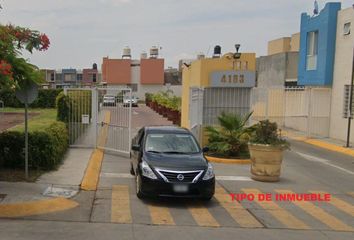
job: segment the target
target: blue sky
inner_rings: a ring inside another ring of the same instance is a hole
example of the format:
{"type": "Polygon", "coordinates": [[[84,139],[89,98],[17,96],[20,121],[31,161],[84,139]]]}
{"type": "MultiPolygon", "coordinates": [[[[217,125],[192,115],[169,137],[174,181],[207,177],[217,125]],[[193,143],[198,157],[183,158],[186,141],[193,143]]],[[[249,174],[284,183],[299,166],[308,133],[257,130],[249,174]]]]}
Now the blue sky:
{"type": "MultiPolygon", "coordinates": [[[[0,0],[3,10],[0,11],[0,22],[4,24],[9,23],[28,27],[47,33],[52,43],[50,48],[47,52],[28,55],[32,62],[41,68],[81,68],[90,67],[93,61],[101,65],[103,56],[108,56],[112,58],[119,58],[125,45],[131,47],[133,58],[138,58],[143,50],[147,52],[153,44],[162,47],[161,54],[165,59],[165,67],[171,66],[176,67],[179,59],[184,58],[193,58],[200,52],[211,55],[213,47],[217,44],[221,45],[223,52],[234,51],[234,43],[241,43],[241,51],[248,52],[256,52],[258,56],[266,54],[268,41],[277,38],[288,36],[299,31],[301,12],[311,13],[313,9],[313,0],[251,0],[247,1],[235,0],[80,0],[0,0]]],[[[352,7],[354,0],[342,0],[342,8],[352,7]]],[[[319,0],[320,9],[327,2],[319,0]]]]}

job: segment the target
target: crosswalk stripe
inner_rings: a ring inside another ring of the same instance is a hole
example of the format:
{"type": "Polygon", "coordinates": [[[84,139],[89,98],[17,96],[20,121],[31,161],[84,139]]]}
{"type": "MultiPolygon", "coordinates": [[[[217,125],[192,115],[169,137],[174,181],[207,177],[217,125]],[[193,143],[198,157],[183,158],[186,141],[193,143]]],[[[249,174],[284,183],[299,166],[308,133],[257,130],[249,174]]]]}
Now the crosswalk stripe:
{"type": "Polygon", "coordinates": [[[347,194],[353,197],[354,199],[354,192],[348,192],[347,194]]]}
{"type": "MultiPolygon", "coordinates": [[[[294,216],[289,212],[281,207],[279,205],[272,201],[256,201],[259,205],[272,215],[278,220],[282,223],[289,228],[294,229],[309,229],[311,228],[302,221],[294,216]]],[[[257,189],[242,189],[242,191],[248,194],[253,194],[257,195],[263,193],[257,189]]]]}
{"type": "MultiPolygon", "coordinates": [[[[354,229],[351,227],[347,225],[335,217],[329,214],[322,209],[318,207],[310,202],[304,201],[293,201],[294,204],[301,208],[306,212],[326,225],[331,228],[338,231],[354,231],[354,229]]],[[[285,194],[291,194],[295,193],[293,191],[285,190],[274,190],[278,193],[285,194]]]]}
{"type": "Polygon", "coordinates": [[[130,206],[129,190],[129,186],[125,185],[113,185],[112,188],[111,212],[111,222],[116,223],[132,223],[131,209],[130,206]]]}
{"type": "Polygon", "coordinates": [[[150,204],[148,207],[150,212],[151,219],[153,224],[158,225],[175,225],[175,223],[168,208],[166,207],[158,206],[150,204]]]}
{"type": "MultiPolygon", "coordinates": [[[[350,214],[350,215],[354,216],[354,206],[338,198],[331,196],[331,200],[327,203],[329,203],[339,209],[346,213],[350,214]]],[[[321,191],[310,191],[311,193],[326,194],[327,194],[327,192],[321,191]]]]}
{"type": "Polygon", "coordinates": [[[221,187],[216,187],[214,196],[221,205],[230,215],[241,227],[256,228],[260,228],[264,226],[252,215],[245,209],[243,207],[238,201],[233,201],[228,193],[221,187]]]}
{"type": "Polygon", "coordinates": [[[221,226],[219,224],[206,208],[201,204],[197,204],[192,207],[188,207],[189,210],[194,219],[197,223],[199,226],[210,227],[217,227],[221,226]]]}

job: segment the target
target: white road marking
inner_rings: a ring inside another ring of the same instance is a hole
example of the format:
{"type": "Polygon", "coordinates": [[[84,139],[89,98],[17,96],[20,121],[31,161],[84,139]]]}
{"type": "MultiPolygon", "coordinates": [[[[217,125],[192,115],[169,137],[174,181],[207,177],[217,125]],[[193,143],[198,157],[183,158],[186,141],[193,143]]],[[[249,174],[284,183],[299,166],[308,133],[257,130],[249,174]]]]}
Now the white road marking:
{"type": "Polygon", "coordinates": [[[242,176],[216,176],[216,180],[229,181],[253,181],[250,177],[242,176]]]}
{"type": "MultiPolygon", "coordinates": [[[[229,181],[253,181],[250,177],[242,176],[216,176],[216,180],[229,181]]],[[[130,174],[126,173],[101,173],[101,177],[112,178],[133,178],[135,177],[130,174]]]]}
{"type": "Polygon", "coordinates": [[[103,177],[112,178],[133,178],[135,177],[128,173],[101,173],[102,178],[103,177]]]}
{"type": "Polygon", "coordinates": [[[330,164],[330,160],[317,157],[303,153],[297,152],[296,151],[294,152],[306,159],[310,161],[317,162],[330,166],[334,168],[336,168],[340,170],[349,174],[354,175],[354,172],[351,171],[344,168],[338,166],[331,163],[330,164]]]}

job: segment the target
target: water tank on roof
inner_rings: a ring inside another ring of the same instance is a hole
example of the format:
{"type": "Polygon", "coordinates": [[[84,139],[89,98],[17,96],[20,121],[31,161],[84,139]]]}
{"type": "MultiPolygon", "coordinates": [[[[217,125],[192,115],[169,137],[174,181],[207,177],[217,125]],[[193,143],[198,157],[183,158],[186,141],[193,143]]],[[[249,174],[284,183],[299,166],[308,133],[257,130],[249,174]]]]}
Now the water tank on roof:
{"type": "Polygon", "coordinates": [[[218,45],[217,44],[214,48],[213,58],[220,58],[221,54],[221,47],[218,45]]]}
{"type": "Polygon", "coordinates": [[[131,59],[131,50],[128,46],[123,49],[123,53],[122,58],[125,59],[131,59]]]}
{"type": "Polygon", "coordinates": [[[147,59],[147,53],[146,52],[142,52],[140,58],[143,59],[147,59]]]}
{"type": "Polygon", "coordinates": [[[150,50],[150,58],[158,58],[159,50],[156,46],[153,46],[150,50]]]}
{"type": "Polygon", "coordinates": [[[92,67],[94,70],[97,70],[97,64],[95,62],[92,67]]]}

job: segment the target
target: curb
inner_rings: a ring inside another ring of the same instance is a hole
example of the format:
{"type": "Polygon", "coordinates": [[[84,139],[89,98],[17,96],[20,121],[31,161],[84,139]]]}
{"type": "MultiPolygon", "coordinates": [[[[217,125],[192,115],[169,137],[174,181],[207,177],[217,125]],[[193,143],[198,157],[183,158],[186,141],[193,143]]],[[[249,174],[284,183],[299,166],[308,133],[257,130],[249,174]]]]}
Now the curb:
{"type": "Polygon", "coordinates": [[[354,150],[352,149],[347,148],[339,146],[325,142],[320,141],[315,139],[308,139],[303,141],[304,142],[318,147],[332,151],[340,153],[354,157],[354,150]]]}
{"type": "Polygon", "coordinates": [[[290,139],[297,141],[303,142],[321,148],[331,151],[336,152],[350,156],[354,157],[354,150],[349,148],[347,148],[340,146],[336,145],[326,142],[320,140],[303,137],[291,136],[286,136],[290,139]]]}
{"type": "MultiPolygon", "coordinates": [[[[92,154],[89,161],[86,171],[81,183],[80,188],[82,190],[89,191],[93,191],[97,190],[98,180],[99,182],[100,173],[104,155],[104,150],[100,149],[95,149],[92,154]]],[[[106,123],[102,129],[100,133],[97,142],[98,140],[98,146],[105,146],[107,140],[108,132],[108,125],[110,122],[111,114],[108,110],[105,114],[103,122],[106,123]]]]}
{"type": "Polygon", "coordinates": [[[97,190],[98,181],[99,181],[100,172],[104,154],[103,150],[97,149],[95,150],[94,150],[92,154],[87,168],[85,174],[81,183],[80,189],[83,190],[89,191],[93,191],[97,190]]]}
{"type": "Polygon", "coordinates": [[[249,159],[241,159],[243,160],[236,159],[232,159],[218,158],[209,156],[205,156],[209,162],[218,163],[229,164],[233,164],[246,165],[251,164],[251,160],[249,159]]]}
{"type": "Polygon", "coordinates": [[[55,198],[53,199],[41,200],[29,202],[16,203],[8,204],[0,204],[0,217],[8,218],[21,217],[36,215],[46,214],[71,209],[80,205],[75,201],[64,198],[55,198]]]}

